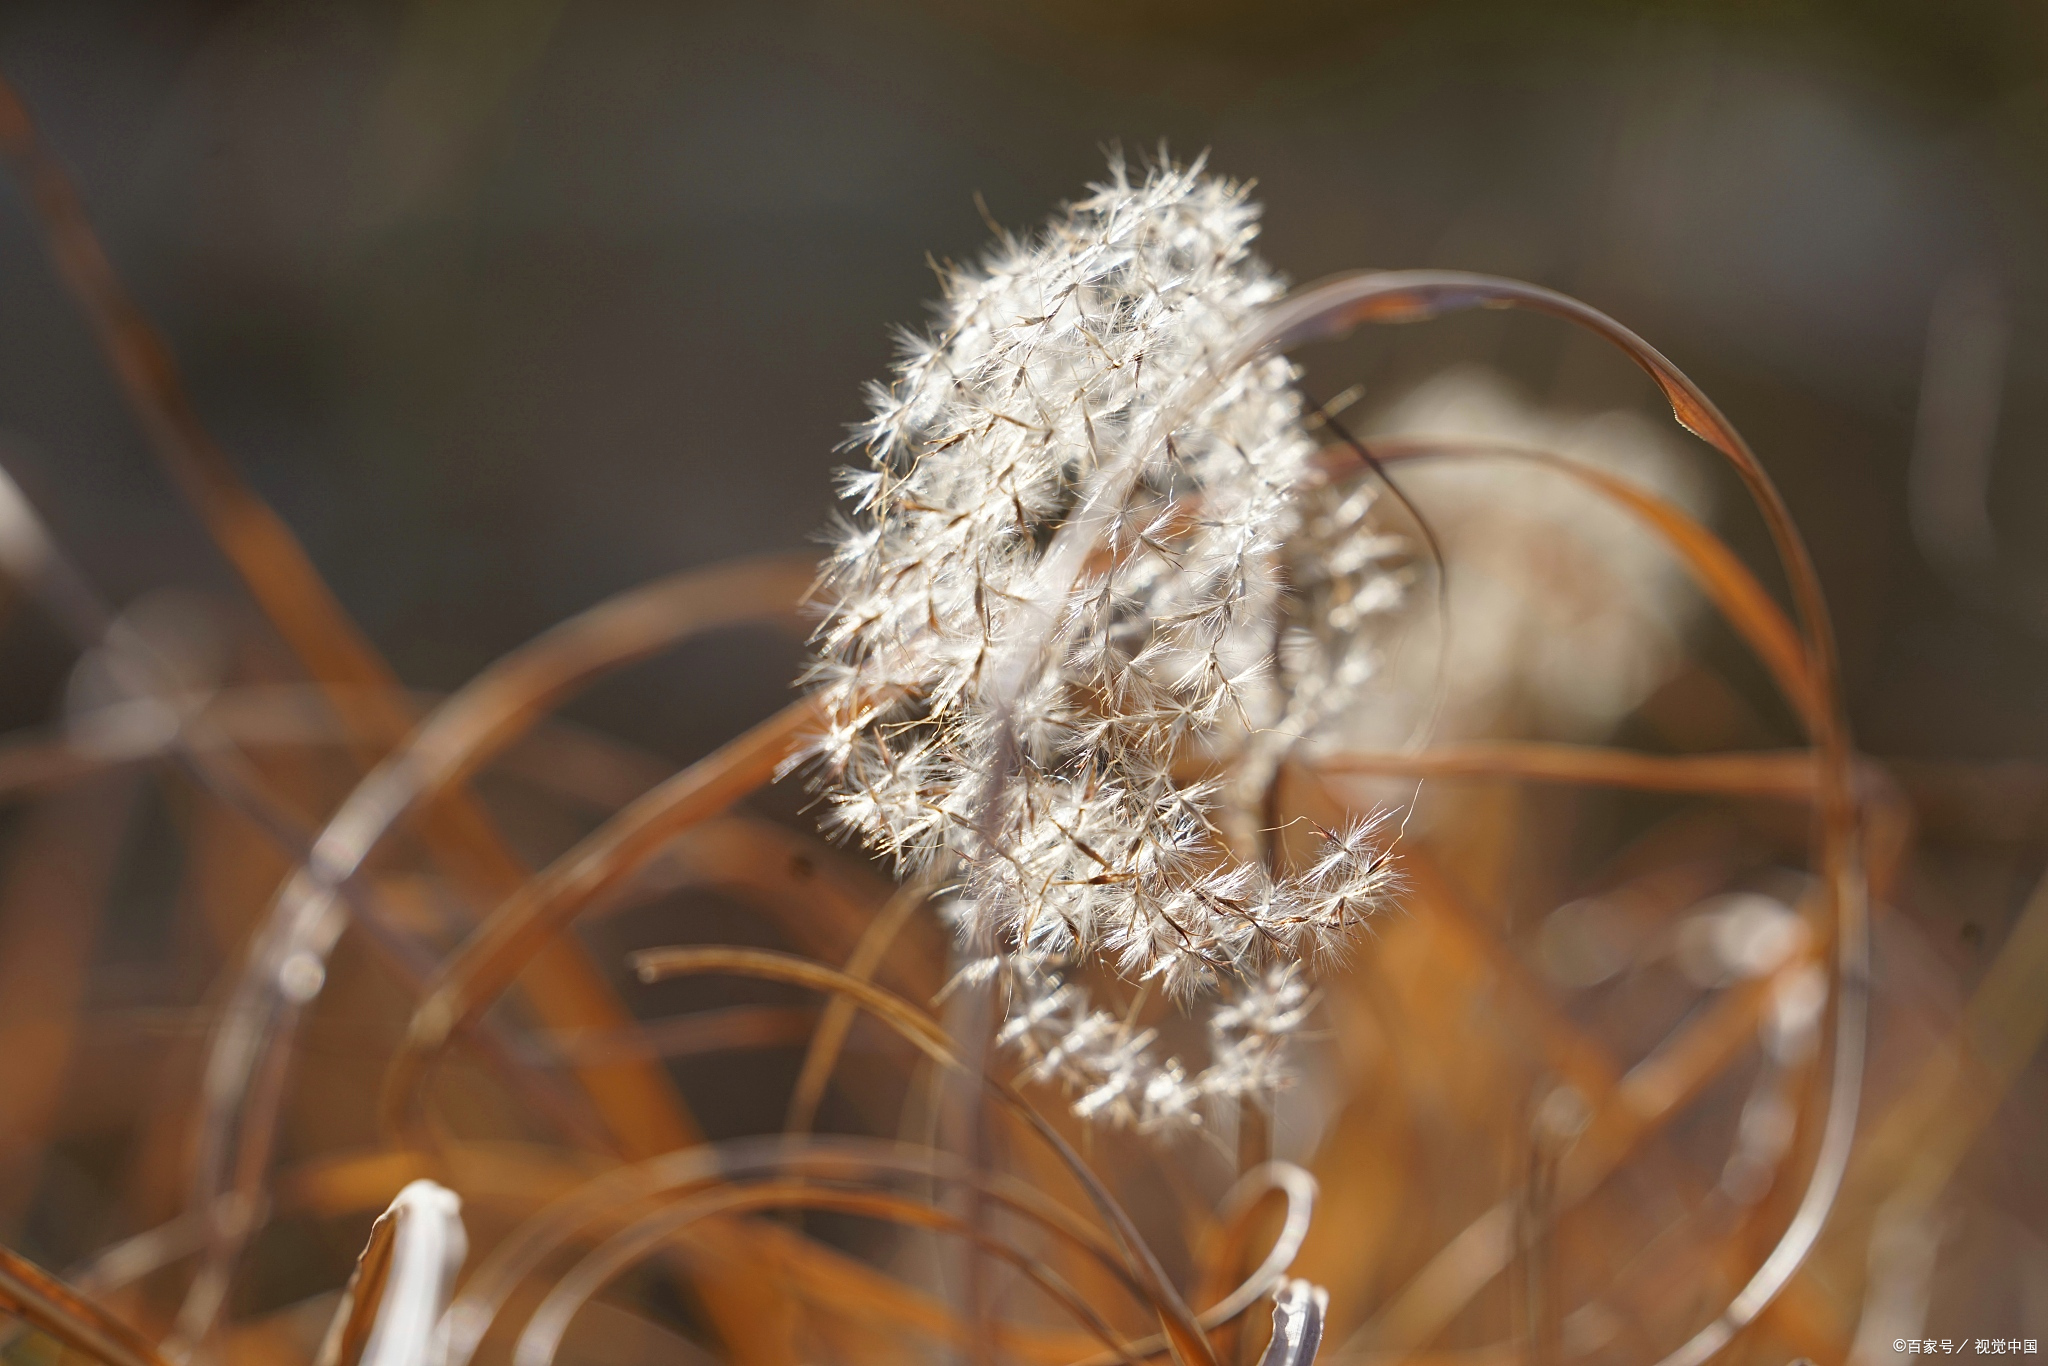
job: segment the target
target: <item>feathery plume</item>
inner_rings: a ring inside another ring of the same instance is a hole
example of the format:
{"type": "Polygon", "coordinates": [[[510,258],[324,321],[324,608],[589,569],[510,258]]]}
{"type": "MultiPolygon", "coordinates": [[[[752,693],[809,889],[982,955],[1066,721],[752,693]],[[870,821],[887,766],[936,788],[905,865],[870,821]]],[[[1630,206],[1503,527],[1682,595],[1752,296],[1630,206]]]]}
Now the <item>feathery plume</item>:
{"type": "Polygon", "coordinates": [[[901,335],[893,382],[870,389],[871,416],[854,439],[868,460],[839,479],[850,514],[834,528],[818,596],[830,603],[811,676],[830,720],[809,754],[835,824],[916,872],[951,859],[963,870],[955,921],[979,976],[1002,978],[1011,1013],[1000,1037],[1027,1057],[1029,1074],[1068,1085],[1079,1113],[1152,1130],[1197,1121],[1199,1101],[1261,1093],[1281,1079],[1278,1043],[1306,1011],[1300,961],[1338,948],[1388,896],[1391,876],[1370,824],[1336,834],[1307,870],[1281,874],[1258,860],[1260,796],[1286,751],[1372,675],[1362,623],[1400,603],[1402,545],[1367,528],[1371,488],[1316,489],[1292,364],[1267,356],[1225,372],[1224,361],[1284,282],[1250,251],[1259,213],[1243,185],[1163,163],[1136,179],[1117,158],[1108,178],[1030,239],[1004,235],[978,267],[951,270],[930,333],[901,335]],[[1153,1057],[1153,1034],[1089,1006],[1073,972],[1091,959],[1186,1003],[1219,992],[1211,1064],[1198,1074],[1153,1057]],[[1136,476],[1049,630],[1034,606],[1035,572],[1097,470],[1134,467],[1136,476]],[[1038,669],[1002,707],[991,705],[992,671],[1021,647],[1038,649],[1038,669]],[[1160,452],[1137,449],[1171,416],[1160,452]]]}

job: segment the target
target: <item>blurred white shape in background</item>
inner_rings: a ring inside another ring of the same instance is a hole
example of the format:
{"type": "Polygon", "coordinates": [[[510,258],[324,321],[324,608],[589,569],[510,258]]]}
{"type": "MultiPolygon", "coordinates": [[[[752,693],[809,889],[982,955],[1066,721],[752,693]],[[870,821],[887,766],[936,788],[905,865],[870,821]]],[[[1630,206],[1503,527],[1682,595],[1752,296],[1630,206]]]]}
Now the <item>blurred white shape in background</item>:
{"type": "Polygon", "coordinates": [[[229,650],[227,627],[215,605],[201,594],[178,588],[163,588],[144,595],[115,618],[101,643],[81,653],[67,681],[63,707],[67,737],[82,752],[117,761],[153,753],[171,743],[186,716],[200,708],[226,678],[229,650]]]}
{"type": "Polygon", "coordinates": [[[1805,943],[1807,932],[1803,921],[1794,911],[1776,898],[1759,893],[1740,892],[1717,897],[1702,903],[1678,925],[1675,948],[1678,967],[1693,984],[1706,989],[1770,974],[1805,943]]]}
{"type": "Polygon", "coordinates": [[[1570,989],[1587,989],[1607,980],[1631,964],[1639,935],[1629,915],[1610,903],[1594,897],[1567,902],[1546,916],[1538,937],[1538,956],[1546,974],[1557,985],[1570,989]]]}
{"type": "MultiPolygon", "coordinates": [[[[1653,531],[1582,484],[1552,469],[1505,453],[1402,463],[1390,472],[1434,532],[1444,557],[1448,627],[1436,737],[1450,739],[1500,735],[1567,740],[1601,739],[1670,674],[1699,601],[1683,569],[1653,531]]],[[[1476,448],[1521,448],[1550,452],[1624,478],[1704,518],[1707,488],[1679,435],[1631,411],[1587,415],[1550,411],[1531,402],[1504,378],[1482,367],[1460,367],[1427,381],[1385,409],[1363,428],[1366,444],[1393,437],[1447,439],[1476,448]]],[[[1355,711],[1345,742],[1372,747],[1398,746],[1414,723],[1415,698],[1439,687],[1436,651],[1413,643],[1389,656],[1381,687],[1369,688],[1355,711]]]]}

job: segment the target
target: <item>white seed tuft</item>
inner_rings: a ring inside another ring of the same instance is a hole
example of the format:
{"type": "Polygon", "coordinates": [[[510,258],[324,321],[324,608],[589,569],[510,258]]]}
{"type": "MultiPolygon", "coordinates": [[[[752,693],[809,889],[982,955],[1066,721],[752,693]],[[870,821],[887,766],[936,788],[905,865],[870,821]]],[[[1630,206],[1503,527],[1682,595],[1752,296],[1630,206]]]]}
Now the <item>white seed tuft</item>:
{"type": "Polygon", "coordinates": [[[930,334],[901,336],[893,382],[870,389],[871,418],[856,431],[868,461],[839,478],[851,514],[835,526],[818,596],[829,604],[812,673],[829,720],[809,755],[835,824],[918,873],[946,861],[963,869],[954,921],[974,961],[962,978],[1002,980],[1010,1012],[1000,1038],[1027,1058],[1028,1075],[1068,1086],[1079,1114],[1152,1130],[1197,1123],[1202,1101],[1262,1094],[1281,1081],[1280,1044],[1307,1012],[1301,960],[1339,948],[1389,894],[1391,876],[1370,822],[1336,835],[1303,872],[1276,875],[1259,860],[1258,801],[1285,753],[1372,675],[1360,622],[1399,603],[1404,546],[1367,528],[1371,490],[1313,488],[1312,453],[1290,362],[1267,356],[1222,374],[1224,362],[1284,282],[1250,252],[1259,213],[1243,185],[1165,164],[1136,180],[1114,159],[1109,177],[1032,239],[1000,238],[979,267],[950,270],[930,334]],[[1185,1003],[1216,992],[1210,1065],[1196,1073],[1153,1056],[1154,1034],[1090,1006],[1073,973],[1094,960],[1185,1003]],[[1099,469],[1138,471],[1050,630],[1033,598],[1041,560],[1099,469]],[[1037,648],[1037,671],[993,706],[998,663],[1037,648]],[[1140,450],[1170,413],[1176,423],[1161,452],[1140,450]]]}

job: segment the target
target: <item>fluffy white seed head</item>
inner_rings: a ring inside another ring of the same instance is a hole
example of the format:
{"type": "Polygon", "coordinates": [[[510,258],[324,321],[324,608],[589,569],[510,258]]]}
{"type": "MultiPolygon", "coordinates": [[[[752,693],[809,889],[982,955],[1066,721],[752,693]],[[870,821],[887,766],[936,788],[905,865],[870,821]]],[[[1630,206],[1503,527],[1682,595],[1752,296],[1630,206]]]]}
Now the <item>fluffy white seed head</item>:
{"type": "Polygon", "coordinates": [[[1366,527],[1370,492],[1312,490],[1311,442],[1289,361],[1269,356],[1225,373],[1222,365],[1284,283],[1250,252],[1259,213],[1241,184],[1166,165],[1137,178],[1113,160],[1109,177],[1030,239],[1001,238],[978,267],[950,271],[930,333],[902,336],[893,381],[874,387],[856,442],[867,461],[840,478],[850,514],[834,529],[819,596],[829,604],[813,675],[830,719],[812,754],[833,822],[913,870],[959,866],[962,939],[1006,982],[1012,1015],[1003,1032],[1039,1076],[1069,1084],[1081,1114],[1152,1128],[1192,1120],[1203,1097],[1254,1093],[1278,1079],[1277,1049],[1247,1051],[1242,1039],[1284,1036],[1295,1007],[1257,1006],[1258,1030],[1222,1022],[1293,989],[1302,956],[1339,945],[1388,895],[1383,851],[1363,832],[1343,834],[1304,872],[1278,876],[1248,856],[1245,814],[1287,750],[1372,674],[1356,623],[1399,602],[1399,547],[1366,527]],[[1198,1075],[1151,1058],[1152,1037],[1089,1007],[1070,971],[1084,960],[1104,961],[1129,980],[1158,983],[1183,1004],[1212,991],[1226,996],[1210,1067],[1198,1075]],[[1036,570],[1097,470],[1129,467],[1140,472],[1050,629],[1033,604],[1036,570]],[[1020,694],[994,705],[995,665],[1024,651],[1038,661],[1020,694]],[[1162,451],[1140,449],[1170,413],[1176,419],[1162,451]]]}

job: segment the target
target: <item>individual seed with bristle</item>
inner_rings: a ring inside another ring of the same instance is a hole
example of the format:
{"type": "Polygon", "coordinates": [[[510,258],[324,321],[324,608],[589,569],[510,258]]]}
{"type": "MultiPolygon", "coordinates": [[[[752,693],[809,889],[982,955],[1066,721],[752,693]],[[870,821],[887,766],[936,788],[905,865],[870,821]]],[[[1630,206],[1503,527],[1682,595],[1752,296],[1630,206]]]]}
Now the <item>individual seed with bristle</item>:
{"type": "Polygon", "coordinates": [[[1109,177],[1030,240],[1004,235],[978,267],[951,270],[929,334],[902,337],[893,383],[870,390],[871,417],[856,433],[868,463],[840,479],[852,515],[837,524],[817,595],[829,605],[811,675],[829,720],[809,755],[835,824],[918,873],[943,863],[961,870],[953,918],[978,977],[1001,979],[1010,1015],[1000,1037],[1077,1094],[1077,1112],[1151,1130],[1198,1123],[1203,1101],[1263,1094],[1281,1078],[1280,1043],[1306,1013],[1303,957],[1338,949],[1391,892],[1391,875],[1370,821],[1336,834],[1304,873],[1269,870],[1245,835],[1245,774],[1262,787],[1290,747],[1372,674],[1362,621],[1399,603],[1401,546],[1365,526],[1370,493],[1319,500],[1293,369],[1283,357],[1224,364],[1284,282],[1250,252],[1259,214],[1244,185],[1163,163],[1137,179],[1115,158],[1109,177]],[[1216,993],[1211,1064],[1196,1073],[1152,1057],[1152,1033],[1091,1007],[1071,974],[1095,959],[1186,1004],[1216,993]],[[1080,580],[1049,619],[1037,600],[1041,563],[1101,470],[1136,472],[1105,522],[1080,580]],[[1017,657],[1036,661],[1021,685],[1004,692],[996,672],[1017,657]],[[1192,783],[1176,775],[1205,768],[1226,776],[1192,783]],[[1170,418],[1162,450],[1143,449],[1170,418]]]}

